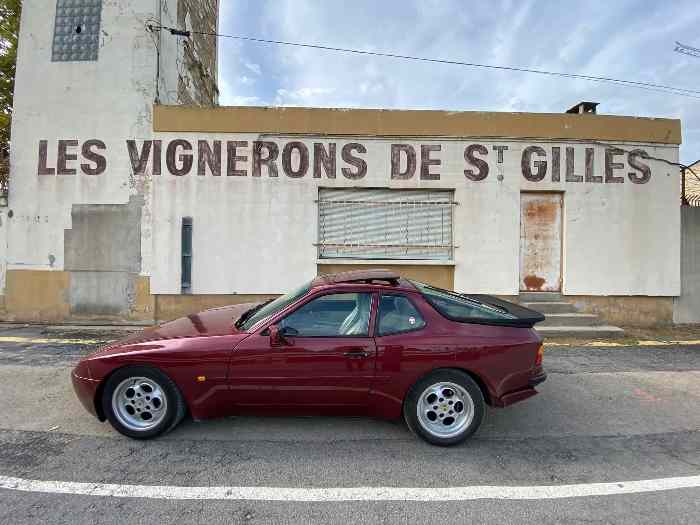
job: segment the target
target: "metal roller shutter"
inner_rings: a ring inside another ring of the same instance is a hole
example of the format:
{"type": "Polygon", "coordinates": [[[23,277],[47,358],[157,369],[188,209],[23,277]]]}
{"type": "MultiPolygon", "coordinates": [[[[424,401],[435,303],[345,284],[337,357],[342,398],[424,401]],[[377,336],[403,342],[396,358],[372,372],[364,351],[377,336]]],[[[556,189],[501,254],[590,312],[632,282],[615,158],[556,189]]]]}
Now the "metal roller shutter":
{"type": "Polygon", "coordinates": [[[453,218],[454,192],[450,190],[433,190],[375,189],[353,188],[343,189],[319,188],[319,238],[318,242],[319,258],[397,259],[448,260],[453,259],[453,218]]]}

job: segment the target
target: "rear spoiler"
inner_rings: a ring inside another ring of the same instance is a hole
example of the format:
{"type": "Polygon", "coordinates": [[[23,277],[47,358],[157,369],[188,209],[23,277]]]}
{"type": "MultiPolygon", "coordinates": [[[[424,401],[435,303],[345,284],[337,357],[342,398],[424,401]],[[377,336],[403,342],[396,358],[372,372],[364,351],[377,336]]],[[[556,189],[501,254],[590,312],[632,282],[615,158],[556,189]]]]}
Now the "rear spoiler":
{"type": "Polygon", "coordinates": [[[536,324],[545,320],[545,316],[539,312],[522,306],[518,304],[503,300],[490,295],[478,294],[460,294],[465,298],[482,303],[514,316],[514,319],[507,319],[489,320],[489,324],[518,327],[531,328],[536,324]]]}

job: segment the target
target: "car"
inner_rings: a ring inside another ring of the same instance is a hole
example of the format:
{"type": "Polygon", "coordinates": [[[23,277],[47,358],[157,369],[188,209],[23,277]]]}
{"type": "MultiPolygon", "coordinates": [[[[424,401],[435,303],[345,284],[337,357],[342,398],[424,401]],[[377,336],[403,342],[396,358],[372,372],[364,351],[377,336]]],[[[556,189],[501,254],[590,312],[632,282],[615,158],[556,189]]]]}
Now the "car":
{"type": "Polygon", "coordinates": [[[504,407],[536,395],[535,386],[545,380],[542,339],[532,327],[544,318],[542,314],[495,297],[459,294],[405,278],[389,270],[362,270],[320,276],[285,295],[259,304],[242,304],[211,309],[150,328],[105,347],[81,360],[72,372],[73,387],[84,407],[101,421],[108,420],[118,432],[135,439],[153,438],[174,428],[189,413],[195,421],[237,414],[351,415],[403,420],[411,431],[432,444],[445,446],[458,444],[474,434],[483,421],[487,406],[504,407]]]}

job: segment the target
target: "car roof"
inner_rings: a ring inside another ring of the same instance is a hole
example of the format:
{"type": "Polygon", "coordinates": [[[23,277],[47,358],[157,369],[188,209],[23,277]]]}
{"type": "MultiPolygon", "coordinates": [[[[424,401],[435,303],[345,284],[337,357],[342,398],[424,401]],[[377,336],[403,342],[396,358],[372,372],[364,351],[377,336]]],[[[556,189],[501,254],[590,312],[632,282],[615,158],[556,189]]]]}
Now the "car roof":
{"type": "Polygon", "coordinates": [[[370,269],[366,270],[356,270],[317,276],[311,283],[311,288],[343,284],[361,284],[376,285],[386,287],[415,290],[415,287],[408,281],[395,272],[387,269],[370,269]]]}

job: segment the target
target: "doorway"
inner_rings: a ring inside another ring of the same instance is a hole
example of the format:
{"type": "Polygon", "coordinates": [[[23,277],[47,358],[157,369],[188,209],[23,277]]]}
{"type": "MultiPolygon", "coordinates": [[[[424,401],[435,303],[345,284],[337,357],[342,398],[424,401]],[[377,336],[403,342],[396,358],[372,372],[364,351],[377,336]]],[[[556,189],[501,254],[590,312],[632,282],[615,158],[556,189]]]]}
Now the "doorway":
{"type": "Polygon", "coordinates": [[[520,291],[560,292],[562,281],[562,211],[563,193],[527,192],[521,192],[520,248],[520,291]]]}

